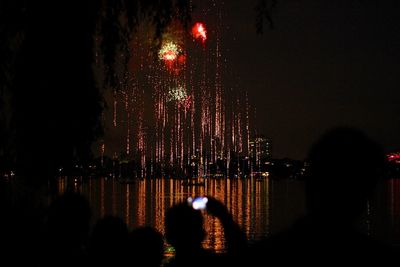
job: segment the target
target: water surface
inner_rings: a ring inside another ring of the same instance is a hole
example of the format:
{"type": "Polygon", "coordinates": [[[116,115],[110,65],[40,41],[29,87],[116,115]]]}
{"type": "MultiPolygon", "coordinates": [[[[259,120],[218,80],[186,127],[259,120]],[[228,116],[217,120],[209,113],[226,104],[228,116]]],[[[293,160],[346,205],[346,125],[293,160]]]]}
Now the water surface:
{"type": "MultiPolygon", "coordinates": [[[[303,182],[286,179],[273,179],[269,178],[261,179],[228,179],[224,178],[214,179],[199,179],[195,181],[201,185],[187,185],[180,180],[170,179],[159,179],[139,180],[129,183],[123,183],[114,178],[71,179],[61,178],[59,182],[59,188],[62,193],[69,186],[73,186],[87,196],[93,209],[93,221],[106,215],[115,215],[121,217],[131,229],[142,226],[152,226],[164,234],[164,218],[167,209],[177,202],[184,201],[189,197],[209,195],[218,199],[224,203],[245,232],[250,241],[276,233],[286,228],[305,212],[304,189],[303,182]]],[[[378,185],[376,200],[368,206],[368,211],[361,223],[363,231],[387,242],[396,243],[400,240],[399,226],[400,212],[400,180],[390,180],[378,185]]],[[[203,246],[220,251],[224,251],[224,235],[220,224],[218,220],[204,213],[207,236],[203,246]]]]}

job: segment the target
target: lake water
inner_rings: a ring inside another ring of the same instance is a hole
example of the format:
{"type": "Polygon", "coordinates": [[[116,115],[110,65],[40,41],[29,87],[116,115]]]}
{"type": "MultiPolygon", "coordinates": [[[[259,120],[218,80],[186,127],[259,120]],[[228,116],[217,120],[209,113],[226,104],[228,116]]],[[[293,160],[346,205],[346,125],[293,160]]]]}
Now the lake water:
{"type": "MultiPolygon", "coordinates": [[[[121,217],[131,229],[141,226],[152,226],[164,234],[164,218],[167,209],[177,202],[184,201],[189,197],[208,195],[213,196],[224,203],[245,232],[251,241],[280,231],[287,227],[303,214],[305,209],[303,182],[286,179],[275,179],[267,178],[259,180],[254,178],[248,179],[199,179],[195,181],[204,184],[200,186],[192,186],[183,184],[181,180],[165,179],[138,180],[131,183],[122,183],[113,178],[77,179],[60,178],[58,186],[61,193],[70,185],[80,191],[88,198],[92,207],[93,221],[106,215],[115,215],[121,217]]],[[[388,180],[379,185],[375,201],[369,205],[368,211],[361,224],[361,228],[369,234],[387,242],[398,244],[400,239],[399,227],[400,213],[400,180],[388,180]]],[[[219,221],[205,213],[205,227],[208,234],[203,246],[219,251],[224,251],[224,235],[219,221]]]]}

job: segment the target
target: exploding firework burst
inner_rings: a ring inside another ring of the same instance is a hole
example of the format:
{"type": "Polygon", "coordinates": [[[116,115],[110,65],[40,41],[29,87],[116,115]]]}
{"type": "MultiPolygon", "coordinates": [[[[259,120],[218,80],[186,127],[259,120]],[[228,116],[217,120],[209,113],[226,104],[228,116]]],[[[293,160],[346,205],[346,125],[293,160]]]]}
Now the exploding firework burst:
{"type": "Polygon", "coordinates": [[[206,28],[204,24],[200,22],[197,22],[192,28],[192,34],[194,38],[200,40],[204,43],[206,41],[207,37],[207,32],[206,28]]]}
{"type": "Polygon", "coordinates": [[[166,62],[171,62],[175,61],[178,57],[178,55],[182,53],[182,49],[175,43],[171,41],[170,41],[163,43],[163,44],[158,54],[160,60],[164,60],[166,62]]]}

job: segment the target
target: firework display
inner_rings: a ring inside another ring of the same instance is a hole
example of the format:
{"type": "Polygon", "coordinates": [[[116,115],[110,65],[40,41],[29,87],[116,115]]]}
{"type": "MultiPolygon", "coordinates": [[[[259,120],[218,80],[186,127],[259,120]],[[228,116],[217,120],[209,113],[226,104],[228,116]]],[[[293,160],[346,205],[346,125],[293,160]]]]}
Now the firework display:
{"type": "MultiPolygon", "coordinates": [[[[150,56],[150,48],[138,37],[132,44],[132,55],[121,54],[129,59],[129,68],[116,67],[121,86],[109,96],[110,116],[105,116],[105,126],[109,125],[108,136],[101,145],[102,152],[125,164],[128,175],[139,177],[170,177],[174,178],[189,177],[246,175],[249,171],[249,138],[253,133],[250,124],[250,106],[245,88],[235,89],[235,81],[228,73],[229,68],[222,49],[220,17],[209,24],[216,25],[212,36],[208,36],[205,24],[199,22],[194,24],[190,35],[175,25],[173,29],[166,33],[157,54],[158,60],[154,61],[154,57],[150,56]],[[207,47],[198,47],[190,38],[208,43],[207,47]]],[[[142,39],[149,39],[145,32],[142,39]]]]}

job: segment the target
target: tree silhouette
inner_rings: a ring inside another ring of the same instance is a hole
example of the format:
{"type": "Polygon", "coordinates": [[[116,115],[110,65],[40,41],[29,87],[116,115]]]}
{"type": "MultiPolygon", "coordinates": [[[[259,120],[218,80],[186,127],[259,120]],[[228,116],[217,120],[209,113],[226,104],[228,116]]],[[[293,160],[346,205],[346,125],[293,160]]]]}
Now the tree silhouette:
{"type": "Polygon", "coordinates": [[[115,0],[75,0],[63,1],[41,0],[36,1],[16,0],[3,0],[0,4],[0,33],[3,38],[0,49],[1,66],[0,81],[0,121],[1,125],[0,138],[0,157],[10,159],[19,174],[25,177],[30,177],[28,181],[41,184],[54,175],[58,167],[77,161],[84,163],[90,159],[92,142],[102,133],[100,116],[104,105],[100,88],[96,86],[93,73],[94,53],[94,37],[96,32],[102,36],[101,46],[104,56],[104,63],[109,67],[107,77],[113,77],[112,68],[115,58],[117,47],[126,47],[140,21],[144,19],[150,20],[156,37],[160,37],[164,29],[174,18],[186,23],[189,18],[189,2],[185,0],[115,0]]]}
{"type": "Polygon", "coordinates": [[[274,25],[271,12],[277,5],[277,0],[258,0],[257,4],[255,8],[256,14],[256,27],[257,33],[263,33],[264,25],[266,20],[268,25],[269,25],[272,29],[274,25]]]}

